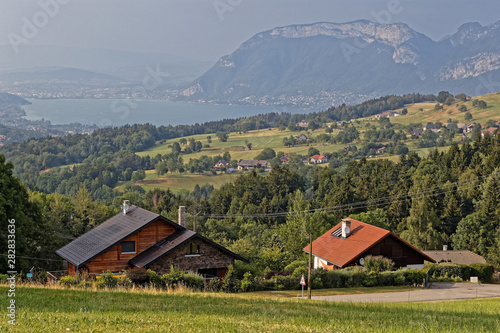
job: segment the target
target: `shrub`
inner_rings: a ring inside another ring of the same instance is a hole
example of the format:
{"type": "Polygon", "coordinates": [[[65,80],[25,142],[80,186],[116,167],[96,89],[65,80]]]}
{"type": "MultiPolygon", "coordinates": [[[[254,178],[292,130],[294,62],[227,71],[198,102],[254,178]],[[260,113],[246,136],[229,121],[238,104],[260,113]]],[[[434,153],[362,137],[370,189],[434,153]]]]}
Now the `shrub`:
{"type": "Polygon", "coordinates": [[[274,289],[275,281],[272,279],[266,279],[262,277],[257,277],[253,280],[255,281],[255,286],[256,290],[272,290],[274,289]]]}
{"type": "Polygon", "coordinates": [[[154,271],[150,269],[147,270],[147,271],[149,278],[149,282],[153,287],[158,288],[164,288],[166,285],[164,279],[162,279],[162,277],[154,271]]]}
{"type": "Polygon", "coordinates": [[[93,284],[93,282],[88,280],[81,280],[79,284],[78,283],[78,287],[85,289],[92,288],[93,284]]]}
{"type": "Polygon", "coordinates": [[[413,285],[418,285],[422,284],[423,280],[423,279],[427,277],[427,271],[424,269],[408,269],[403,271],[404,273],[406,284],[413,285]]]}
{"type": "Polygon", "coordinates": [[[293,271],[292,276],[301,278],[299,277],[303,276],[301,275],[307,276],[307,273],[308,271],[306,267],[298,267],[293,271]]]}
{"type": "Polygon", "coordinates": [[[96,283],[99,288],[106,288],[104,287],[111,288],[115,288],[118,283],[118,279],[112,275],[114,274],[108,270],[100,276],[96,283]]]}
{"type": "Polygon", "coordinates": [[[472,269],[471,270],[470,276],[477,276],[480,282],[485,283],[491,283],[493,282],[492,278],[494,270],[492,265],[491,264],[483,263],[475,263],[468,266],[472,269]]]}
{"type": "Polygon", "coordinates": [[[136,267],[125,271],[125,276],[129,279],[131,283],[138,285],[143,285],[149,282],[150,277],[147,270],[143,268],[136,267]]]}
{"type": "Polygon", "coordinates": [[[390,271],[385,271],[387,272],[382,272],[378,274],[378,286],[391,286],[395,285],[395,280],[396,272],[390,271]]]}
{"type": "Polygon", "coordinates": [[[331,288],[340,288],[345,287],[346,282],[348,277],[342,270],[330,270],[332,271],[328,271],[326,278],[326,284],[331,288]]]}
{"type": "Polygon", "coordinates": [[[246,272],[244,275],[244,276],[240,283],[240,288],[243,292],[252,291],[254,290],[255,286],[255,282],[253,277],[251,273],[250,272],[246,272]]]}
{"type": "MultiPolygon", "coordinates": [[[[291,276],[287,276],[277,276],[273,278],[275,281],[275,286],[282,286],[282,289],[289,290],[295,290],[300,288],[300,278],[291,276]]],[[[314,287],[314,282],[313,285],[314,287]]]]}
{"type": "Polygon", "coordinates": [[[406,281],[404,272],[403,270],[399,270],[395,272],[394,273],[394,280],[393,282],[395,286],[404,285],[406,281]]]}
{"type": "Polygon", "coordinates": [[[206,286],[206,291],[213,292],[220,292],[222,289],[223,283],[221,279],[210,279],[206,286]]]}
{"type": "Polygon", "coordinates": [[[284,268],[285,271],[290,271],[294,272],[297,268],[301,268],[301,267],[306,269],[307,265],[307,262],[304,260],[295,260],[284,268]]]}
{"type": "Polygon", "coordinates": [[[7,283],[8,275],[6,274],[0,274],[0,283],[7,283]]]}
{"type": "Polygon", "coordinates": [[[35,281],[42,284],[46,284],[48,282],[48,278],[47,273],[46,271],[41,271],[35,275],[35,277],[34,281],[35,281]]]}
{"type": "Polygon", "coordinates": [[[185,273],[182,279],[185,286],[189,287],[190,288],[201,290],[202,289],[204,284],[204,280],[203,276],[197,273],[192,272],[188,272],[186,273],[185,273]]]}
{"type": "Polygon", "coordinates": [[[394,266],[394,262],[390,259],[386,258],[382,256],[367,256],[364,260],[364,267],[370,272],[377,272],[390,271],[392,270],[394,266]]]}
{"type": "Polygon", "coordinates": [[[429,275],[434,278],[438,278],[443,277],[447,278],[456,277],[462,277],[463,268],[460,265],[452,263],[448,263],[444,263],[432,264],[426,265],[426,267],[429,271],[429,275]]]}
{"type": "Polygon", "coordinates": [[[59,280],[59,284],[65,286],[65,287],[76,286],[78,282],[77,283],[77,279],[73,276],[64,276],[59,280]]]}
{"type": "Polygon", "coordinates": [[[176,286],[183,281],[184,272],[179,269],[178,269],[173,266],[171,266],[170,271],[169,273],[165,274],[162,276],[163,284],[167,286],[174,287],[176,286]]]}
{"type": "Polygon", "coordinates": [[[223,280],[223,284],[222,289],[225,292],[236,292],[236,281],[234,277],[234,270],[233,265],[229,265],[225,277],[221,280],[223,280]]]}
{"type": "Polygon", "coordinates": [[[354,267],[352,268],[348,268],[344,270],[347,274],[348,277],[346,283],[345,287],[359,287],[363,285],[363,281],[365,277],[366,273],[362,268],[358,267],[354,267]]]}
{"type": "Polygon", "coordinates": [[[324,287],[323,283],[320,277],[316,277],[312,282],[312,288],[315,289],[320,289],[324,287]]]}
{"type": "Polygon", "coordinates": [[[133,286],[133,283],[126,277],[119,277],[121,278],[117,278],[117,286],[122,287],[126,289],[127,289],[133,286]]]}
{"type": "Polygon", "coordinates": [[[373,287],[379,285],[378,276],[379,274],[376,272],[372,271],[370,272],[364,276],[363,282],[363,286],[368,287],[373,287]]]}

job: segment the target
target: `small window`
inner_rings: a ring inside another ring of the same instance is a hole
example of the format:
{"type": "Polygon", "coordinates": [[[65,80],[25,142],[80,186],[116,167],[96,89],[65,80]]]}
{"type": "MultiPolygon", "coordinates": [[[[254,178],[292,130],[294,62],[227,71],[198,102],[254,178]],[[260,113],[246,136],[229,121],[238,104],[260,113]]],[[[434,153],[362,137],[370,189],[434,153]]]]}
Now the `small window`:
{"type": "Polygon", "coordinates": [[[136,242],[134,241],[125,241],[121,243],[121,253],[123,254],[132,253],[136,253],[136,242]]]}
{"type": "Polygon", "coordinates": [[[199,247],[198,245],[194,243],[191,243],[186,246],[186,255],[199,255],[199,247]]]}

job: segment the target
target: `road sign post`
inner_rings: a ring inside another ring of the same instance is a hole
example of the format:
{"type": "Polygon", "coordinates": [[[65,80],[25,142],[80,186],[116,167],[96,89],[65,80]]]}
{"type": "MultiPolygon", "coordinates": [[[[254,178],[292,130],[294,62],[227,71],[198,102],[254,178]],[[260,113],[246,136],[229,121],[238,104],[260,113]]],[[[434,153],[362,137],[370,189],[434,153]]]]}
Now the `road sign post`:
{"type": "Polygon", "coordinates": [[[304,294],[304,285],[306,284],[305,281],[304,275],[302,275],[300,282],[300,283],[302,287],[302,298],[304,297],[303,292],[304,294]]]}

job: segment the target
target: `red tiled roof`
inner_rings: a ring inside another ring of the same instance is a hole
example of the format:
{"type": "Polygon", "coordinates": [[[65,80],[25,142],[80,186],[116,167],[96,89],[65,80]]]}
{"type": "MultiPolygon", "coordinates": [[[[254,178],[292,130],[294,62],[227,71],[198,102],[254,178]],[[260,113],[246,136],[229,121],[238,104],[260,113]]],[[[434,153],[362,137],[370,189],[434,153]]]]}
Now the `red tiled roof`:
{"type": "Polygon", "coordinates": [[[311,159],[315,159],[317,160],[325,158],[325,155],[314,155],[309,158],[311,159]]]}
{"type": "MultiPolygon", "coordinates": [[[[350,236],[345,239],[338,238],[330,234],[336,230],[342,227],[342,221],[338,224],[313,242],[313,255],[332,263],[339,267],[343,267],[349,264],[366,251],[383,239],[390,235],[422,254],[423,257],[431,259],[428,256],[404,241],[390,231],[356,220],[350,219],[351,223],[350,230],[350,236]]],[[[309,254],[309,244],[303,250],[309,254]]]]}

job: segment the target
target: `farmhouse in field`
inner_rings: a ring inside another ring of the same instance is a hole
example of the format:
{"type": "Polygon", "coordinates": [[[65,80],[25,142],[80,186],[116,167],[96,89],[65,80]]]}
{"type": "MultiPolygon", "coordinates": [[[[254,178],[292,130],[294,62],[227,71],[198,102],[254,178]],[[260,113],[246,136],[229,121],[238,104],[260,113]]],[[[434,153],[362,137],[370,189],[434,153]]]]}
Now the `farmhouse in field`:
{"type": "Polygon", "coordinates": [[[317,164],[324,163],[328,162],[328,155],[324,154],[320,155],[314,155],[310,157],[309,162],[311,164],[317,164]]]}
{"type": "Polygon", "coordinates": [[[383,118],[396,117],[401,116],[401,114],[395,111],[389,110],[387,111],[383,111],[382,113],[375,115],[375,118],[383,118]]]}
{"type": "Polygon", "coordinates": [[[231,167],[230,163],[223,159],[221,160],[219,160],[214,166],[215,169],[227,169],[231,167]]]}
{"type": "Polygon", "coordinates": [[[68,262],[68,275],[75,275],[77,271],[84,272],[94,276],[109,270],[113,272],[118,272],[135,267],[151,269],[161,274],[169,272],[171,266],[177,267],[183,270],[197,272],[208,278],[224,277],[228,267],[236,260],[248,261],[247,260],[193,231],[186,229],[185,224],[185,207],[179,207],[179,225],[160,215],[130,204],[125,200],[123,207],[123,211],[114,216],[55,252],[68,262]]]}
{"type": "Polygon", "coordinates": [[[462,264],[469,265],[475,263],[486,263],[486,260],[481,256],[477,254],[467,250],[448,250],[446,245],[443,246],[443,251],[423,251],[426,255],[432,258],[437,262],[449,262],[457,264],[462,264]]]}
{"type": "MultiPolygon", "coordinates": [[[[327,270],[338,269],[356,265],[363,265],[365,257],[369,255],[376,256],[383,256],[394,261],[395,267],[422,268],[424,264],[424,261],[435,262],[434,259],[407,243],[390,231],[359,221],[350,218],[346,218],[312,243],[312,252],[314,259],[314,268],[323,268],[327,270]]],[[[309,244],[303,250],[309,254],[309,244]]]]}
{"type": "Polygon", "coordinates": [[[269,168],[268,164],[266,160],[254,160],[242,159],[238,164],[238,170],[251,170],[256,168],[260,166],[261,167],[267,170],[269,168]]]}
{"type": "Polygon", "coordinates": [[[375,153],[378,154],[382,154],[386,152],[387,152],[387,147],[383,146],[385,147],[382,147],[378,149],[375,150],[375,153]]]}
{"type": "Polygon", "coordinates": [[[309,125],[309,121],[305,119],[301,121],[297,123],[296,122],[296,126],[304,129],[307,129],[309,125]]]}
{"type": "Polygon", "coordinates": [[[414,129],[412,132],[412,136],[419,137],[423,134],[424,130],[422,129],[414,129]]]}
{"type": "Polygon", "coordinates": [[[299,136],[295,136],[294,139],[298,141],[307,141],[308,139],[309,138],[305,135],[303,134],[299,136]]]}
{"type": "Polygon", "coordinates": [[[495,133],[498,129],[499,128],[493,127],[489,127],[489,128],[481,132],[481,137],[483,138],[487,136],[492,137],[493,137],[495,133]]]}

